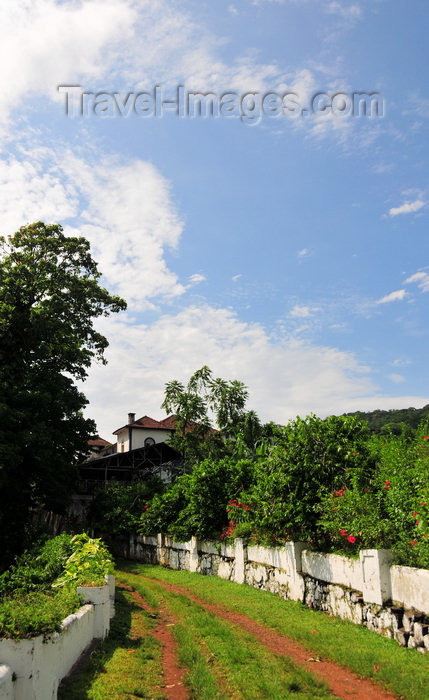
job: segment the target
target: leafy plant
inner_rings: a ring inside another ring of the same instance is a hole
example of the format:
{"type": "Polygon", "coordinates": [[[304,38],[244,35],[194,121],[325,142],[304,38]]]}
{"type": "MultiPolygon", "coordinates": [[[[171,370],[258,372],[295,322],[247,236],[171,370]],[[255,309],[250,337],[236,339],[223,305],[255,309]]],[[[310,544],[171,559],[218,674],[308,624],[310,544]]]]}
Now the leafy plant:
{"type": "Polygon", "coordinates": [[[18,638],[30,638],[42,634],[50,634],[61,629],[62,620],[81,606],[81,597],[74,591],[67,588],[57,592],[36,591],[23,595],[4,598],[0,604],[0,637],[18,638]]]}
{"type": "Polygon", "coordinates": [[[138,482],[123,485],[113,481],[104,489],[97,491],[90,505],[88,515],[89,521],[92,527],[104,534],[120,534],[132,532],[136,530],[145,505],[158,493],[162,493],[165,489],[165,485],[159,477],[153,477],[142,483],[138,482]]]}
{"type": "Polygon", "coordinates": [[[86,533],[73,536],[71,541],[72,549],[72,553],[65,563],[64,573],[51,585],[54,588],[65,586],[72,583],[76,585],[88,585],[97,586],[104,585],[106,575],[113,572],[113,562],[109,552],[100,539],[91,539],[86,533]]]}
{"type": "Polygon", "coordinates": [[[65,562],[72,552],[71,540],[73,535],[64,533],[48,540],[41,545],[40,541],[36,542],[31,549],[23,553],[9,569],[0,576],[0,594],[7,595],[17,591],[28,592],[49,588],[51,584],[62,572],[65,562]]]}

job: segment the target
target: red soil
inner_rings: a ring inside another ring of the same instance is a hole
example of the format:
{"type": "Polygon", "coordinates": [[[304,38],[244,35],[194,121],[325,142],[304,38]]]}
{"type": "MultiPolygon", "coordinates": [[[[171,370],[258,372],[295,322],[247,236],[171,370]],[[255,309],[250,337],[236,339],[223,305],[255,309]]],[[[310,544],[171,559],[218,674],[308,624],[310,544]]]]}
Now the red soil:
{"type": "Polygon", "coordinates": [[[185,594],[189,599],[218,616],[239,626],[247,632],[253,635],[273,653],[291,658],[294,663],[304,666],[310,673],[326,682],[333,694],[340,698],[360,700],[393,700],[396,696],[367,680],[360,678],[351,671],[333,662],[314,656],[300,644],[260,624],[241,613],[229,610],[217,604],[211,604],[193,595],[191,591],[185,587],[171,584],[155,579],[149,579],[166,589],[177,594],[185,594]]]}
{"type": "MultiPolygon", "coordinates": [[[[162,661],[164,680],[164,684],[161,688],[169,699],[173,700],[187,700],[189,695],[183,683],[185,672],[185,668],[178,666],[177,655],[177,644],[169,628],[177,622],[168,611],[162,608],[158,611],[159,617],[159,621],[155,629],[150,634],[162,644],[162,661]]],[[[118,586],[130,591],[137,604],[143,609],[151,613],[155,612],[148,604],[141,595],[128,585],[122,583],[118,586]]]]}

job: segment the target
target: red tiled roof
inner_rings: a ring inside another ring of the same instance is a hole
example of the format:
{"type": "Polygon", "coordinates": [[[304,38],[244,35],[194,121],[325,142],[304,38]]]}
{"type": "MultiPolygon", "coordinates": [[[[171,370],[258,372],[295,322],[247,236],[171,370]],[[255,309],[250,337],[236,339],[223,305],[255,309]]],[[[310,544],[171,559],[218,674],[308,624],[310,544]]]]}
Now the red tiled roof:
{"type": "Polygon", "coordinates": [[[171,415],[166,418],[160,421],[160,422],[165,428],[173,430],[175,429],[177,422],[177,416],[175,415],[171,415]]]}
{"type": "Polygon", "coordinates": [[[88,440],[88,445],[92,447],[104,447],[110,445],[111,443],[99,437],[96,438],[88,440]]]}
{"type": "MultiPolygon", "coordinates": [[[[137,429],[142,428],[154,430],[167,430],[174,431],[177,423],[177,416],[173,414],[159,421],[158,421],[148,416],[144,416],[131,424],[124,425],[112,433],[116,434],[120,431],[126,428],[130,428],[137,429]]],[[[189,432],[197,426],[197,422],[189,421],[186,428],[185,432],[189,432]]],[[[214,433],[219,432],[212,428],[207,432],[214,433]]]]}
{"type": "Polygon", "coordinates": [[[174,417],[172,416],[162,421],[158,421],[148,416],[144,416],[130,424],[125,425],[113,432],[115,434],[124,429],[129,427],[138,429],[141,428],[155,430],[174,430],[174,426],[171,426],[165,422],[174,417]]]}

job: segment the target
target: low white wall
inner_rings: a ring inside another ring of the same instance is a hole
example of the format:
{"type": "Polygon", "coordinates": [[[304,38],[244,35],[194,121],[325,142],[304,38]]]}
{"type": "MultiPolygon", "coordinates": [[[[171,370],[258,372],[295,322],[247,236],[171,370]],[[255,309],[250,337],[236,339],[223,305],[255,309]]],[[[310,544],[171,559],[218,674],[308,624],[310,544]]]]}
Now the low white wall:
{"type": "Polygon", "coordinates": [[[178,543],[160,533],[155,537],[138,537],[131,534],[129,550],[131,559],[212,575],[272,592],[284,598],[299,601],[312,608],[324,611],[366,626],[382,635],[394,638],[403,646],[417,647],[422,651],[429,650],[429,635],[423,618],[429,615],[429,571],[406,567],[392,566],[390,550],[360,550],[359,560],[337,555],[312,552],[301,542],[286,542],[285,547],[271,548],[259,546],[247,546],[243,540],[237,539],[231,544],[197,540],[194,536],[189,542],[178,543]]]}
{"type": "Polygon", "coordinates": [[[5,665],[0,665],[0,700],[14,700],[13,690],[12,671],[9,666],[5,665]]]}
{"type": "Polygon", "coordinates": [[[400,566],[392,566],[390,570],[391,582],[392,599],[407,608],[414,608],[429,615],[429,570],[400,566]]]}
{"type": "Polygon", "coordinates": [[[302,573],[305,573],[319,580],[338,584],[361,591],[363,590],[363,585],[361,564],[360,560],[351,559],[340,555],[316,553],[309,550],[302,551],[302,573]]]}
{"type": "Polygon", "coordinates": [[[91,601],[63,620],[61,632],[46,636],[40,635],[30,639],[0,639],[0,700],[56,700],[59,681],[68,674],[73,666],[94,638],[104,638],[109,631],[110,623],[112,580],[105,586],[93,588],[86,587],[78,588],[78,592],[83,593],[85,601],[91,601]]]}

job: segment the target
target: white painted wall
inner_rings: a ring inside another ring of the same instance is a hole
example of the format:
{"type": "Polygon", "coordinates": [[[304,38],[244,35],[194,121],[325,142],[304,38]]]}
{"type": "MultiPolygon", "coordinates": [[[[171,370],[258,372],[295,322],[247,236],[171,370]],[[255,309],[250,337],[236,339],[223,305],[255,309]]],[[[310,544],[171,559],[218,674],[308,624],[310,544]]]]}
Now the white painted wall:
{"type": "Polygon", "coordinates": [[[13,689],[12,675],[12,671],[10,667],[6,665],[0,665],[0,700],[14,700],[13,689]]]}
{"type": "Polygon", "coordinates": [[[391,580],[392,599],[407,608],[414,608],[429,615],[429,570],[400,566],[392,566],[390,570],[391,580]]]}
{"type": "MultiPolygon", "coordinates": [[[[132,449],[136,449],[144,446],[145,439],[149,437],[154,438],[155,443],[166,442],[173,432],[169,430],[160,430],[162,429],[153,430],[144,428],[136,429],[132,429],[132,449]]],[[[128,427],[126,427],[117,433],[117,451],[120,452],[124,451],[125,452],[130,450],[129,442],[129,431],[128,427]]]]}
{"type": "Polygon", "coordinates": [[[93,601],[83,606],[75,613],[64,619],[62,623],[62,631],[45,637],[40,635],[31,639],[16,640],[0,638],[0,700],[57,700],[57,691],[60,680],[67,675],[80,656],[94,638],[103,638],[107,635],[110,625],[111,598],[113,582],[111,577],[107,585],[95,588],[83,587],[77,591],[84,592],[85,599],[93,601]]]}
{"type": "Polygon", "coordinates": [[[338,555],[332,554],[325,554],[304,550],[302,553],[302,572],[310,575],[314,578],[331,583],[340,584],[359,591],[363,588],[361,564],[359,560],[352,559],[338,555]]]}

